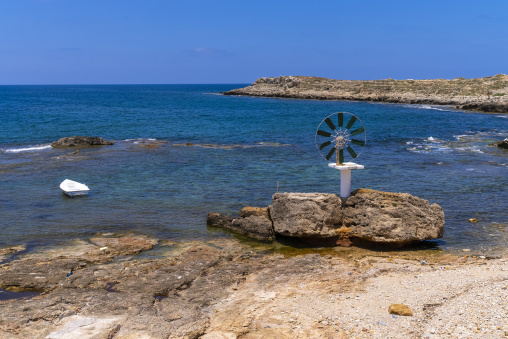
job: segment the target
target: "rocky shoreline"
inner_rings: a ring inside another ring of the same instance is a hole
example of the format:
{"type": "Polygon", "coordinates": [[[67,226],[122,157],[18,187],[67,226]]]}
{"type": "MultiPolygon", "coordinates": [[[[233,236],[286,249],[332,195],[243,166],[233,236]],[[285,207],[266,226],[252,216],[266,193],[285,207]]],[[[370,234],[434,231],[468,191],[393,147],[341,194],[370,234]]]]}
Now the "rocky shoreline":
{"type": "Polygon", "coordinates": [[[239,95],[284,98],[320,100],[335,100],[364,101],[451,106],[458,109],[478,111],[492,113],[508,113],[508,75],[499,74],[495,76],[472,79],[458,78],[450,80],[441,79],[425,80],[395,80],[391,79],[363,81],[341,80],[304,76],[284,76],[258,79],[250,86],[225,92],[224,95],[239,95]]]}
{"type": "Polygon", "coordinates": [[[490,257],[475,255],[455,256],[432,250],[378,252],[350,247],[287,249],[226,238],[204,241],[170,242],[139,235],[117,235],[106,234],[73,241],[66,246],[30,252],[23,246],[0,249],[0,286],[11,294],[10,298],[0,297],[0,337],[7,338],[293,338],[377,338],[382,337],[405,338],[500,337],[508,335],[508,324],[504,313],[508,305],[508,260],[504,257],[490,257]]]}

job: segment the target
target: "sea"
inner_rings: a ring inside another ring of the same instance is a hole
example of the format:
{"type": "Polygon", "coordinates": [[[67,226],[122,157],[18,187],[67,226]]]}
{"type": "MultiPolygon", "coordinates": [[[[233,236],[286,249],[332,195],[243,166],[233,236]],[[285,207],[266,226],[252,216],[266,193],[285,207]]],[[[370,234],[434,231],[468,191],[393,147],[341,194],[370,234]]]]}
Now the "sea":
{"type": "Polygon", "coordinates": [[[269,206],[275,192],[340,192],[340,172],[327,166],[316,145],[316,130],[325,117],[336,112],[348,112],[358,117],[366,127],[366,143],[355,162],[365,166],[364,170],[352,170],[352,189],[365,188],[393,192],[406,192],[442,206],[446,221],[443,239],[425,242],[428,247],[453,253],[468,249],[475,253],[506,253],[508,241],[508,151],[489,144],[508,138],[508,115],[467,112],[441,106],[285,99],[221,95],[223,91],[243,87],[247,84],[225,85],[106,85],[0,86],[0,247],[24,244],[33,249],[57,245],[98,234],[142,234],[166,240],[183,241],[233,237],[232,233],[206,227],[207,212],[235,214],[244,206],[269,206]],[[54,149],[49,144],[65,136],[97,136],[114,141],[115,145],[75,149],[54,149]],[[91,190],[87,197],[67,198],[58,186],[65,178],[87,184],[91,190]]]}

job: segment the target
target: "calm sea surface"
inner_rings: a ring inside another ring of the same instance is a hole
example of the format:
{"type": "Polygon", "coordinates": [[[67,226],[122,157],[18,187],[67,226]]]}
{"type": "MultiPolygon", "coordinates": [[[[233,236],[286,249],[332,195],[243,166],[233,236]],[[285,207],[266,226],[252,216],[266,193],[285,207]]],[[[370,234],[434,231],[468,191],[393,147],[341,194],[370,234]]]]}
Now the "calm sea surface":
{"type": "Polygon", "coordinates": [[[488,252],[504,252],[508,242],[508,152],[488,144],[508,137],[508,115],[469,113],[439,107],[353,102],[297,100],[222,96],[217,93],[244,85],[115,85],[109,86],[0,86],[0,247],[25,243],[35,247],[105,232],[123,233],[134,232],[166,239],[201,239],[232,236],[219,230],[209,230],[206,226],[206,212],[237,213],[244,205],[267,206],[276,190],[291,192],[340,192],[339,171],[329,168],[317,151],[314,137],[318,125],[329,114],[340,111],[353,113],[363,121],[367,130],[367,144],[357,162],[366,167],[352,172],[352,187],[409,193],[441,205],[446,215],[445,237],[433,244],[445,250],[455,251],[464,248],[488,252]],[[74,155],[72,149],[52,149],[48,144],[62,137],[74,135],[98,136],[115,141],[115,145],[81,149],[74,155]],[[88,197],[70,199],[61,194],[58,184],[66,178],[86,183],[91,189],[88,197]],[[469,218],[478,218],[478,223],[468,222],[469,218]]]}

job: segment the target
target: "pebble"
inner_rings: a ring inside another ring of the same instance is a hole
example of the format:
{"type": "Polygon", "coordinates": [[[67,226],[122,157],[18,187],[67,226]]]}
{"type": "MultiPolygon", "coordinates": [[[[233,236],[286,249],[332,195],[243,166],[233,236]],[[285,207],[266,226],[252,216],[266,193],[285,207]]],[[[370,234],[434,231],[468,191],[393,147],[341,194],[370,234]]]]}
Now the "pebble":
{"type": "Polygon", "coordinates": [[[468,249],[462,249],[463,252],[469,252],[472,250],[468,249]]]}

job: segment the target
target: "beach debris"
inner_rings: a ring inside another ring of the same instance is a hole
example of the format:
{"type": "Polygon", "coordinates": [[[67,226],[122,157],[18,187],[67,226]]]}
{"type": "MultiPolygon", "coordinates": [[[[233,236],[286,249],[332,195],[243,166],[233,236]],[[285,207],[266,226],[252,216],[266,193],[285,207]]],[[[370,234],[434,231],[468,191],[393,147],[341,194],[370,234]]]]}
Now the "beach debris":
{"type": "Polygon", "coordinates": [[[471,218],[467,220],[471,221],[470,222],[474,223],[478,222],[478,219],[476,218],[471,218]]]}
{"type": "Polygon", "coordinates": [[[409,306],[402,304],[391,304],[388,309],[388,312],[393,315],[409,316],[413,316],[413,313],[409,306]]]}
{"type": "Polygon", "coordinates": [[[472,250],[468,249],[462,249],[462,252],[469,252],[472,250]]]}

